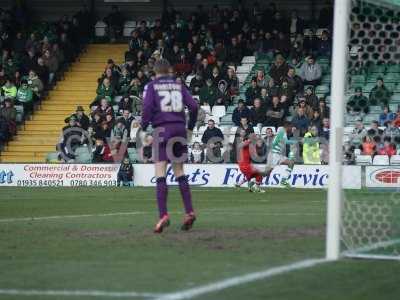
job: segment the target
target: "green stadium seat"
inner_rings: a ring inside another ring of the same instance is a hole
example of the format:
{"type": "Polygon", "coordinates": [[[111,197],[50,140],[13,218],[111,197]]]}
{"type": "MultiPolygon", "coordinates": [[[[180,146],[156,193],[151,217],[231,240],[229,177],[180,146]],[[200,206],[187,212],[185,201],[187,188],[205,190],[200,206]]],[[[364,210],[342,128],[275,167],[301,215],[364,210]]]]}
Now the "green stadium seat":
{"type": "Polygon", "coordinates": [[[390,100],[390,103],[400,103],[400,94],[393,94],[390,100]]]}
{"type": "Polygon", "coordinates": [[[89,152],[83,152],[78,155],[76,155],[75,161],[78,163],[91,163],[92,161],[92,154],[89,152]]]}
{"type": "Polygon", "coordinates": [[[226,114],[232,114],[234,110],[236,107],[236,106],[231,105],[233,106],[228,106],[226,112],[226,114]]]}
{"type": "Polygon", "coordinates": [[[49,163],[54,163],[59,162],[58,158],[59,154],[58,152],[50,152],[52,153],[48,153],[46,157],[46,162],[49,163]]]}
{"type": "Polygon", "coordinates": [[[352,86],[358,85],[360,86],[364,85],[365,81],[365,76],[363,75],[353,75],[351,78],[351,82],[352,86]]]}
{"type": "Polygon", "coordinates": [[[316,87],[315,92],[317,94],[322,94],[327,95],[330,91],[330,89],[328,85],[320,85],[316,87]]]}
{"type": "Polygon", "coordinates": [[[386,70],[386,65],[372,65],[368,68],[368,72],[371,73],[384,73],[386,70]]]}
{"type": "Polygon", "coordinates": [[[382,112],[382,108],[381,106],[373,105],[375,106],[370,106],[369,108],[371,113],[380,113],[382,112]]]}
{"type": "Polygon", "coordinates": [[[389,73],[400,73],[400,66],[399,64],[396,64],[392,65],[388,65],[386,70],[388,74],[389,73]]]}
{"type": "Polygon", "coordinates": [[[382,77],[383,79],[384,75],[380,73],[372,73],[370,74],[369,74],[366,80],[367,83],[376,83],[377,79],[377,78],[382,77]]]}

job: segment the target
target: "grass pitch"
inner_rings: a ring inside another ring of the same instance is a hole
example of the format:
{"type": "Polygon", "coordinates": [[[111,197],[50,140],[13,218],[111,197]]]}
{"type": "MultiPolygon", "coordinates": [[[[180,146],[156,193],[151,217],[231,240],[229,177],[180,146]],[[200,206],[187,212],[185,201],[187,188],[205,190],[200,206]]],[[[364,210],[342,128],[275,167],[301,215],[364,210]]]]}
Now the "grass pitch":
{"type": "MultiPolygon", "coordinates": [[[[97,290],[115,292],[160,293],[173,293],[230,278],[310,258],[324,257],[326,192],[319,190],[289,190],[271,189],[265,194],[251,194],[242,189],[193,189],[193,196],[198,218],[193,231],[182,233],[179,229],[182,218],[182,208],[179,191],[170,187],[168,204],[173,224],[161,236],[151,233],[157,217],[154,189],[144,188],[1,188],[0,193],[0,299],[117,299],[109,294],[101,297],[48,295],[4,295],[1,291],[56,290],[70,291],[83,290],[97,290]]],[[[400,299],[400,263],[389,261],[341,260],[222,290],[200,295],[195,299],[294,299],[298,300],[321,299],[364,299],[400,299]]],[[[141,295],[127,299],[153,299],[141,295]]],[[[352,191],[352,195],[357,198],[359,192],[352,191]]]]}

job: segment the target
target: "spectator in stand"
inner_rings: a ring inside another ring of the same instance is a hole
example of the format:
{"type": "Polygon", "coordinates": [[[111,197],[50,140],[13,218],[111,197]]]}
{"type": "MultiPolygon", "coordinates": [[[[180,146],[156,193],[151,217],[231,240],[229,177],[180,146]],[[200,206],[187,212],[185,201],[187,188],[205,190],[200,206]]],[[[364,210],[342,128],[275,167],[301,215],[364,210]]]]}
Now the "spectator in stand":
{"type": "Polygon", "coordinates": [[[386,136],[385,138],[384,136],[384,142],[383,147],[379,148],[377,152],[378,155],[388,155],[389,157],[393,155],[396,155],[396,145],[393,143],[391,143],[391,138],[386,136]]]}
{"type": "Polygon", "coordinates": [[[284,32],[279,32],[276,39],[275,40],[274,47],[276,52],[281,54],[285,57],[287,57],[289,55],[291,47],[289,38],[286,36],[284,32]]]}
{"type": "Polygon", "coordinates": [[[30,88],[34,93],[34,94],[33,98],[34,102],[39,99],[40,99],[42,91],[43,91],[44,87],[42,80],[39,78],[34,70],[30,70],[29,73],[28,80],[27,78],[28,85],[30,88]]]}
{"type": "Polygon", "coordinates": [[[121,12],[120,11],[118,6],[114,5],[113,5],[110,13],[104,20],[104,21],[108,26],[108,32],[110,40],[113,44],[121,35],[124,22],[124,19],[121,12]]]}
{"type": "Polygon", "coordinates": [[[245,92],[246,104],[247,105],[249,106],[253,104],[254,99],[255,99],[260,96],[261,89],[257,84],[257,78],[255,77],[253,77],[251,81],[251,85],[247,88],[245,92]]]}
{"type": "Polygon", "coordinates": [[[350,140],[352,144],[356,145],[360,145],[367,134],[367,130],[365,128],[361,118],[360,118],[356,121],[355,126],[355,127],[353,131],[350,135],[350,140]]]}
{"type": "Polygon", "coordinates": [[[329,141],[330,129],[330,122],[329,118],[323,118],[322,125],[322,129],[318,132],[320,133],[320,137],[325,139],[325,141],[329,141]]]}
{"type": "Polygon", "coordinates": [[[13,82],[10,78],[6,78],[5,84],[1,87],[1,96],[3,96],[6,98],[15,99],[17,94],[17,88],[13,82]]]}
{"type": "Polygon", "coordinates": [[[95,143],[95,147],[92,150],[93,159],[93,163],[103,163],[107,161],[111,154],[110,151],[110,149],[107,144],[105,144],[103,139],[99,138],[97,138],[95,143]]]}
{"type": "Polygon", "coordinates": [[[287,74],[285,78],[288,84],[288,88],[292,90],[294,95],[298,94],[303,92],[303,83],[301,78],[297,75],[294,67],[290,66],[288,70],[287,74]]]}
{"type": "Polygon", "coordinates": [[[12,99],[6,98],[3,102],[3,104],[0,110],[0,115],[6,120],[8,128],[9,134],[10,136],[14,136],[16,133],[16,128],[17,130],[16,123],[16,118],[17,112],[14,106],[13,107],[13,103],[12,99]]]}
{"type": "Polygon", "coordinates": [[[292,120],[293,127],[298,130],[300,138],[301,137],[305,136],[304,135],[307,131],[309,127],[310,123],[310,119],[306,116],[305,108],[303,107],[298,107],[297,111],[292,120]]]}
{"type": "Polygon", "coordinates": [[[130,148],[140,148],[138,146],[140,138],[138,137],[138,133],[140,129],[140,122],[138,121],[139,120],[133,119],[131,123],[129,132],[130,138],[130,140],[128,146],[130,148]]]}
{"type": "Polygon", "coordinates": [[[225,79],[227,83],[227,88],[228,96],[232,97],[233,96],[237,95],[239,92],[239,81],[233,68],[228,68],[227,73],[227,75],[225,79]]]}
{"type": "Polygon", "coordinates": [[[47,86],[50,77],[49,74],[49,70],[47,66],[45,64],[43,57],[39,57],[37,60],[37,64],[35,68],[36,73],[44,85],[47,86]]]}
{"type": "Polygon", "coordinates": [[[325,30],[322,33],[321,37],[318,41],[317,48],[317,55],[320,56],[325,57],[329,57],[331,56],[332,48],[332,42],[330,38],[329,37],[329,32],[325,30]]]}
{"type": "Polygon", "coordinates": [[[108,103],[107,99],[104,98],[100,100],[100,106],[99,104],[93,114],[98,113],[102,119],[105,119],[106,115],[109,114],[114,114],[113,109],[109,102],[108,103]]]}
{"type": "Polygon", "coordinates": [[[16,103],[22,105],[25,113],[31,113],[33,110],[33,94],[32,89],[28,86],[28,81],[24,79],[24,80],[21,81],[21,85],[17,92],[16,101],[16,103]]]}
{"type": "Polygon", "coordinates": [[[208,121],[208,126],[203,135],[201,139],[202,143],[205,145],[207,145],[210,141],[212,139],[214,140],[213,144],[217,143],[215,141],[215,140],[219,140],[223,141],[224,137],[223,133],[222,132],[219,128],[215,127],[215,121],[211,119],[209,120],[208,121]]]}
{"type": "Polygon", "coordinates": [[[120,120],[124,123],[124,125],[128,132],[128,136],[130,133],[130,129],[132,121],[135,119],[131,114],[129,110],[123,110],[119,119],[120,120]]]}
{"type": "Polygon", "coordinates": [[[201,88],[199,94],[200,99],[200,103],[203,105],[207,105],[208,104],[211,108],[215,105],[223,105],[222,100],[222,98],[218,89],[215,85],[214,87],[211,77],[206,80],[206,85],[201,88]]]}
{"type": "Polygon", "coordinates": [[[111,131],[111,136],[110,134],[111,140],[112,140],[125,143],[127,142],[128,132],[127,128],[125,126],[125,120],[121,118],[119,118],[114,126],[111,131]]]}
{"type": "Polygon", "coordinates": [[[267,108],[265,125],[267,126],[271,126],[277,128],[281,126],[282,126],[284,119],[284,110],[281,105],[279,97],[277,95],[272,97],[272,105],[267,108]]]}
{"type": "Polygon", "coordinates": [[[383,78],[379,77],[377,79],[376,86],[372,88],[371,92],[370,90],[369,103],[371,105],[379,105],[384,106],[388,105],[392,92],[386,87],[384,83],[383,78]]]}
{"type": "Polygon", "coordinates": [[[287,74],[289,68],[284,58],[281,54],[277,54],[275,60],[274,64],[272,65],[270,69],[269,74],[274,81],[275,84],[279,85],[283,82],[282,81],[287,74]]]}
{"type": "Polygon", "coordinates": [[[304,29],[305,27],[304,20],[298,16],[298,14],[297,10],[293,10],[291,13],[291,16],[289,22],[289,29],[290,37],[293,38],[299,34],[303,34],[304,29]]]}
{"type": "Polygon", "coordinates": [[[53,82],[55,76],[59,68],[59,62],[54,54],[50,52],[50,49],[49,49],[45,51],[43,57],[43,62],[46,67],[47,67],[49,74],[48,80],[47,83],[51,85],[53,82]]]}
{"type": "Polygon", "coordinates": [[[389,123],[393,121],[396,117],[396,114],[390,111],[389,107],[388,106],[384,106],[383,111],[380,115],[379,118],[379,122],[380,126],[386,126],[386,123],[389,122],[389,123]]]}
{"type": "Polygon", "coordinates": [[[326,104],[325,99],[321,98],[319,101],[319,105],[318,109],[321,117],[324,118],[329,118],[330,116],[330,110],[328,106],[326,104]]]}
{"type": "Polygon", "coordinates": [[[120,112],[125,110],[129,110],[127,111],[132,112],[132,99],[128,96],[123,96],[119,103],[118,104],[118,111],[120,112]]]}
{"type": "Polygon", "coordinates": [[[400,138],[400,128],[394,126],[394,122],[387,121],[385,124],[386,127],[383,133],[385,137],[391,137],[389,138],[393,139],[397,136],[399,136],[400,138]]]}
{"type": "Polygon", "coordinates": [[[58,149],[60,153],[64,156],[66,161],[75,159],[75,151],[82,143],[83,139],[82,130],[77,124],[75,117],[71,116],[66,120],[68,124],[62,130],[62,134],[60,142],[58,145],[58,149]]]}
{"type": "Polygon", "coordinates": [[[298,102],[298,106],[296,108],[296,113],[299,108],[305,109],[304,110],[305,114],[310,120],[314,115],[314,111],[307,103],[305,97],[300,96],[298,102]]]}
{"type": "Polygon", "coordinates": [[[268,83],[268,81],[266,77],[265,78],[265,73],[263,69],[259,70],[257,70],[256,81],[256,83],[259,88],[266,87],[267,87],[268,83]]]}
{"type": "Polygon", "coordinates": [[[363,95],[361,87],[357,87],[355,90],[355,94],[354,95],[350,97],[349,101],[347,103],[347,111],[351,114],[361,114],[359,113],[367,114],[369,111],[368,99],[367,97],[363,95]]]}
{"type": "Polygon", "coordinates": [[[235,126],[240,126],[240,119],[244,117],[250,119],[251,117],[251,113],[247,106],[245,106],[245,104],[243,100],[241,98],[238,102],[238,106],[234,109],[232,116],[232,122],[233,122],[235,126]]]}
{"type": "Polygon", "coordinates": [[[197,72],[195,75],[195,77],[193,77],[190,83],[190,90],[193,95],[199,95],[200,91],[200,90],[204,85],[204,81],[202,76],[200,72],[197,72]]]}
{"type": "Polygon", "coordinates": [[[252,125],[249,121],[247,117],[241,117],[239,126],[238,127],[236,135],[240,130],[244,130],[247,136],[248,135],[255,132],[252,125]]]}
{"type": "Polygon", "coordinates": [[[311,85],[316,86],[320,84],[322,75],[322,71],[321,67],[315,60],[314,56],[310,56],[306,58],[306,60],[302,65],[299,72],[299,76],[302,78],[304,85],[311,85]]]}
{"type": "Polygon", "coordinates": [[[232,37],[231,40],[231,44],[228,48],[227,54],[226,61],[235,64],[233,65],[238,65],[240,64],[243,57],[243,48],[238,44],[238,40],[237,37],[232,37]]]}
{"type": "Polygon", "coordinates": [[[264,138],[264,142],[267,148],[267,153],[271,152],[272,148],[272,145],[274,137],[274,133],[271,127],[269,127],[266,129],[266,133],[264,138]]]}
{"type": "Polygon", "coordinates": [[[119,77],[117,87],[116,89],[119,95],[125,95],[128,93],[131,81],[132,81],[132,78],[130,73],[127,68],[123,67],[121,71],[121,75],[119,77]]]}
{"type": "Polygon", "coordinates": [[[103,122],[102,120],[100,127],[97,128],[96,133],[96,137],[97,139],[101,139],[105,141],[107,141],[108,137],[109,139],[111,135],[111,130],[112,126],[110,126],[111,123],[106,120],[104,120],[103,122]]]}
{"type": "Polygon", "coordinates": [[[250,120],[253,125],[258,126],[263,126],[266,120],[266,107],[264,106],[259,98],[256,98],[254,101],[254,105],[251,109],[250,112],[251,116],[250,120]]]}
{"type": "Polygon", "coordinates": [[[363,155],[369,155],[371,156],[376,154],[376,144],[373,138],[369,136],[365,136],[363,139],[362,145],[361,146],[361,150],[363,155]]]}
{"type": "Polygon", "coordinates": [[[312,109],[318,109],[319,103],[319,98],[315,95],[314,90],[315,89],[311,86],[308,86],[305,91],[305,95],[306,104],[312,109]]]}
{"type": "Polygon", "coordinates": [[[96,91],[97,95],[94,101],[95,102],[92,102],[91,106],[98,105],[99,101],[105,99],[111,104],[112,104],[115,95],[115,91],[112,87],[109,79],[108,78],[104,78],[102,82],[99,86],[96,91]]]}
{"type": "Polygon", "coordinates": [[[74,116],[76,120],[78,126],[85,130],[87,130],[89,126],[90,122],[89,118],[84,112],[84,108],[81,106],[77,106],[76,112],[71,116],[74,116]]]}
{"type": "Polygon", "coordinates": [[[2,116],[0,114],[0,149],[2,149],[3,145],[8,141],[9,137],[9,130],[8,125],[6,119],[2,116]]]}
{"type": "Polygon", "coordinates": [[[379,124],[378,121],[372,121],[370,127],[369,131],[368,129],[368,134],[372,136],[381,136],[383,134],[383,130],[379,128],[379,124]]]}
{"type": "Polygon", "coordinates": [[[310,120],[310,127],[316,127],[318,130],[319,131],[321,130],[322,122],[322,120],[319,113],[318,109],[314,110],[313,111],[313,115],[311,119],[310,120]]]}
{"type": "Polygon", "coordinates": [[[152,163],[153,161],[152,154],[153,156],[152,150],[153,138],[151,135],[147,135],[144,139],[142,147],[140,150],[140,156],[143,163],[152,163]]]}
{"type": "Polygon", "coordinates": [[[203,163],[205,159],[205,155],[204,150],[201,146],[199,142],[195,142],[192,147],[192,149],[190,155],[190,163],[203,163]]]}

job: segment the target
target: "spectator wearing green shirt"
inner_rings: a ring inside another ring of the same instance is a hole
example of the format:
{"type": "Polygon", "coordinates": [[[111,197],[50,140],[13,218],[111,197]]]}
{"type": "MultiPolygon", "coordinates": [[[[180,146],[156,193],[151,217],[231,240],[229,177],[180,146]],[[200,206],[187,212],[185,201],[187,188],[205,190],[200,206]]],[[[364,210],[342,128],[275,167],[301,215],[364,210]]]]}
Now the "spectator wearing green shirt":
{"type": "Polygon", "coordinates": [[[1,88],[1,95],[7,98],[15,99],[15,98],[17,94],[17,89],[13,82],[10,78],[7,78],[5,83],[1,88]]]}
{"type": "Polygon", "coordinates": [[[206,103],[210,105],[211,109],[214,105],[219,105],[222,99],[221,100],[220,94],[217,88],[213,85],[212,78],[211,80],[210,78],[206,80],[206,85],[201,88],[199,98],[200,96],[200,102],[203,106],[206,103]]]}
{"type": "Polygon", "coordinates": [[[32,112],[33,110],[33,92],[31,88],[28,84],[28,81],[24,79],[24,80],[21,81],[21,85],[19,89],[18,90],[16,97],[16,102],[19,104],[23,105],[25,113],[26,112],[32,112]]]}
{"type": "Polygon", "coordinates": [[[369,113],[368,98],[362,94],[362,88],[358,86],[355,90],[355,95],[351,96],[347,104],[347,108],[348,112],[356,114],[361,113],[369,113]]]}
{"type": "Polygon", "coordinates": [[[4,65],[4,69],[5,75],[10,77],[14,77],[16,70],[17,72],[18,67],[16,63],[14,62],[12,58],[9,58],[5,61],[4,65]]]}
{"type": "Polygon", "coordinates": [[[34,70],[30,70],[29,73],[29,75],[27,81],[29,87],[30,87],[34,94],[33,97],[39,99],[44,88],[44,87],[43,83],[34,70]]]}
{"type": "Polygon", "coordinates": [[[383,105],[388,105],[391,95],[391,91],[386,87],[382,78],[378,76],[376,86],[371,90],[369,98],[370,102],[370,105],[380,105],[385,106],[383,105]]]}
{"type": "Polygon", "coordinates": [[[115,95],[115,91],[112,87],[108,78],[104,78],[102,83],[101,83],[97,89],[96,94],[97,92],[97,98],[96,96],[95,102],[97,102],[101,99],[105,98],[111,104],[113,101],[115,95]]]}
{"type": "Polygon", "coordinates": [[[118,86],[118,91],[120,95],[123,95],[127,93],[129,89],[131,80],[131,77],[129,72],[125,67],[124,69],[123,67],[121,76],[119,77],[118,86]]]}

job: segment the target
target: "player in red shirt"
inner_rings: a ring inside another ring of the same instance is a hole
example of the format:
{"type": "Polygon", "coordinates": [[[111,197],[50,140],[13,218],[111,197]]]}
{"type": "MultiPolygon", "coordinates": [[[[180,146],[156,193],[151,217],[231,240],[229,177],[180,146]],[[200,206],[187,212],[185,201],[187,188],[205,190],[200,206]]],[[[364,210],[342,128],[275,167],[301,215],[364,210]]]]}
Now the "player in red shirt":
{"type": "Polygon", "coordinates": [[[251,151],[250,146],[252,142],[252,137],[256,136],[254,134],[249,137],[245,137],[243,141],[240,145],[240,151],[239,158],[238,162],[240,170],[244,176],[240,183],[236,183],[236,187],[240,187],[242,185],[247,181],[248,183],[249,191],[252,192],[264,193],[265,191],[260,188],[263,176],[262,176],[261,172],[252,165],[251,156],[251,151]],[[251,181],[255,177],[255,183],[251,181]]]}

